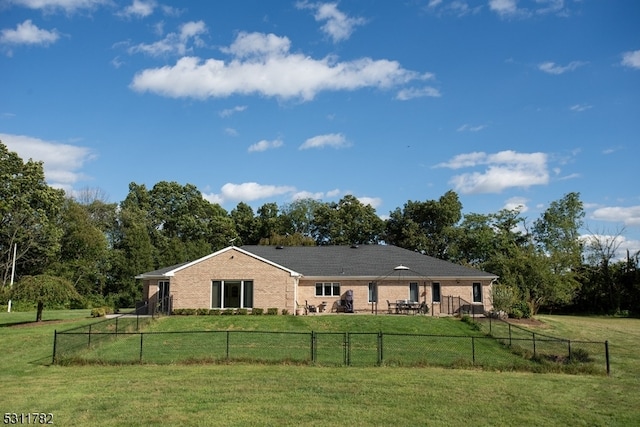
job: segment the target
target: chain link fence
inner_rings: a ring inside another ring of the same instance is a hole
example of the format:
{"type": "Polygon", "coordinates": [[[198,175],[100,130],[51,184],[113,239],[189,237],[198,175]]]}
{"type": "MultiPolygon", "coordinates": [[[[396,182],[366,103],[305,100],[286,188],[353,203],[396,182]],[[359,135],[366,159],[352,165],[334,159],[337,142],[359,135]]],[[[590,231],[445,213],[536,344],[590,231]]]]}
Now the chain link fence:
{"type": "Polygon", "coordinates": [[[604,369],[609,376],[610,368],[609,345],[608,341],[601,342],[595,341],[573,340],[557,337],[542,333],[532,331],[499,318],[487,317],[478,322],[481,331],[490,336],[513,352],[525,358],[538,361],[546,361],[564,364],[588,364],[604,369]]]}
{"type": "Polygon", "coordinates": [[[454,367],[474,366],[492,369],[541,371],[570,369],[592,373],[609,373],[608,343],[574,341],[537,334],[495,319],[488,319],[476,323],[481,330],[474,334],[457,336],[371,332],[290,332],[229,330],[203,331],[144,332],[143,328],[152,318],[135,315],[124,315],[90,325],[55,333],[54,340],[53,362],[60,364],[112,363],[117,364],[145,363],[156,364],[191,363],[226,363],[232,361],[256,363],[285,363],[330,366],[431,366],[454,367]]]}

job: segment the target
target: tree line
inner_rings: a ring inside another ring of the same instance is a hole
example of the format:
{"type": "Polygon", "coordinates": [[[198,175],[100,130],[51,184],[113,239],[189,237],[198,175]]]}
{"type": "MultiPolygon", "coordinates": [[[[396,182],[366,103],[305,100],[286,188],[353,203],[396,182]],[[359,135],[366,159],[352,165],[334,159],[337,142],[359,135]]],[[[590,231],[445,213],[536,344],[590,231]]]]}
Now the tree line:
{"type": "Polygon", "coordinates": [[[24,161],[0,142],[0,255],[1,281],[0,304],[6,304],[13,297],[37,302],[44,283],[57,290],[52,301],[62,304],[72,299],[76,306],[100,306],[129,307],[142,298],[141,285],[134,277],[140,273],[193,260],[232,244],[302,245],[391,244],[448,261],[477,268],[500,276],[492,295],[494,307],[516,317],[535,315],[541,309],[604,313],[637,313],[640,305],[640,276],[638,272],[638,253],[627,255],[624,261],[617,260],[616,238],[581,238],[579,230],[583,227],[584,209],[578,193],[570,193],[550,204],[540,217],[530,222],[517,210],[501,210],[493,214],[462,213],[462,205],[455,191],[449,191],[436,200],[410,201],[390,212],[387,219],[382,219],[371,205],[365,205],[352,195],[347,195],[335,203],[303,198],[283,205],[265,203],[256,210],[242,201],[230,211],[206,200],[194,185],[162,181],[149,188],[142,184],[131,183],[126,198],[118,203],[108,203],[99,189],[85,189],[72,198],[46,184],[42,162],[24,161]],[[13,290],[9,289],[13,274],[15,279],[13,290]]]}

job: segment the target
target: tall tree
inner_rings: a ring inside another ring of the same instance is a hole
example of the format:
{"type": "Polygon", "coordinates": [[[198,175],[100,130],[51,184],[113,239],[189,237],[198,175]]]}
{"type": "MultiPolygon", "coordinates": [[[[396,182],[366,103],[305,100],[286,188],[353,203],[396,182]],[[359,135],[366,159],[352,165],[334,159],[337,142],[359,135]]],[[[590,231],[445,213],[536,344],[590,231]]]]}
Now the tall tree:
{"type": "Polygon", "coordinates": [[[318,244],[331,244],[336,245],[377,243],[381,240],[381,236],[384,229],[384,222],[376,213],[374,208],[370,205],[364,205],[355,197],[351,195],[346,195],[337,203],[328,203],[319,205],[316,209],[313,224],[313,236],[318,244]]]}
{"type": "Polygon", "coordinates": [[[64,200],[64,192],[48,186],[45,181],[42,162],[27,161],[25,164],[16,153],[9,151],[5,145],[0,142],[0,262],[2,287],[7,284],[11,275],[13,247],[17,244],[16,269],[19,274],[32,275],[42,273],[56,256],[60,248],[61,230],[59,226],[58,216],[64,200]]]}
{"type": "Polygon", "coordinates": [[[88,211],[72,199],[67,199],[61,214],[61,226],[63,233],[61,240],[61,249],[57,260],[50,269],[56,276],[67,278],[82,295],[96,294],[103,295],[108,266],[108,249],[106,235],[92,221],[88,211]]]}
{"type": "Polygon", "coordinates": [[[390,214],[390,217],[386,224],[385,240],[389,243],[408,249],[416,250],[441,259],[449,259],[451,240],[455,231],[454,227],[462,218],[462,206],[456,192],[449,190],[437,200],[428,200],[423,202],[415,201],[407,201],[402,210],[398,208],[390,214]]]}
{"type": "Polygon", "coordinates": [[[59,277],[42,274],[44,275],[26,276],[21,279],[12,291],[12,299],[33,303],[36,305],[36,322],[42,321],[42,314],[45,307],[57,306],[78,299],[82,298],[76,291],[71,282],[65,279],[59,277]]]}

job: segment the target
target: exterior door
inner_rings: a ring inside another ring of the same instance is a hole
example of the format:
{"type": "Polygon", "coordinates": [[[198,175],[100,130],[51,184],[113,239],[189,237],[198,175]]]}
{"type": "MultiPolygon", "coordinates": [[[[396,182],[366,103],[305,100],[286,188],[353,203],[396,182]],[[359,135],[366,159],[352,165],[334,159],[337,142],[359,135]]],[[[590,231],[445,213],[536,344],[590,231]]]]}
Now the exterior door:
{"type": "Polygon", "coordinates": [[[161,313],[168,313],[170,310],[170,281],[161,281],[157,283],[159,287],[158,294],[158,308],[161,313]]]}

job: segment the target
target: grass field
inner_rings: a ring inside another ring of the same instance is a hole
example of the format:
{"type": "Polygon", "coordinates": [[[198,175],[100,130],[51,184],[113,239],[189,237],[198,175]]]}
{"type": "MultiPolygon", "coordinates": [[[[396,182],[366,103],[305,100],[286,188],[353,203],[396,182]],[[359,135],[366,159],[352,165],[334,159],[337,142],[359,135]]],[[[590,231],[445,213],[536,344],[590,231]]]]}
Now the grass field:
{"type": "MultiPolygon", "coordinates": [[[[612,376],[594,375],[541,374],[470,369],[383,367],[328,367],[284,365],[218,364],[193,364],[97,366],[50,366],[54,329],[62,330],[93,321],[86,311],[45,311],[43,324],[30,324],[35,313],[0,313],[0,379],[2,386],[1,413],[52,412],[55,425],[145,426],[153,424],[176,425],[322,425],[345,424],[360,426],[377,425],[540,425],[640,426],[640,320],[613,318],[541,316],[542,324],[536,327],[543,333],[567,338],[610,342],[612,376]]],[[[294,329],[320,326],[306,322],[329,322],[324,328],[339,330],[357,330],[362,321],[359,316],[311,316],[291,319],[294,329]]],[[[380,316],[371,329],[409,333],[416,327],[410,317],[380,316]]],[[[233,316],[229,327],[273,330],[281,319],[270,317],[233,316]]],[[[205,317],[171,319],[155,324],[151,328],[181,328],[180,322],[212,322],[205,317]]],[[[219,325],[207,323],[197,327],[217,329],[219,325]]]]}

